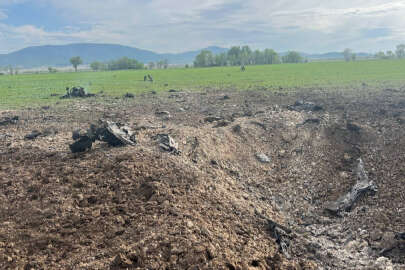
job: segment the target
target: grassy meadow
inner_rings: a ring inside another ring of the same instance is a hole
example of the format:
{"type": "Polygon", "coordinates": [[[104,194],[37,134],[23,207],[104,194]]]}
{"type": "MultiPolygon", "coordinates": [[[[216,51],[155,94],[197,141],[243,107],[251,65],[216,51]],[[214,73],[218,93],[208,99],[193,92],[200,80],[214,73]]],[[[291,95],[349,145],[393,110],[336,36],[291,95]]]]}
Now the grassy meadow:
{"type": "Polygon", "coordinates": [[[356,86],[364,82],[370,85],[385,83],[400,84],[405,83],[405,60],[377,60],[373,61],[341,62],[316,62],[301,64],[289,64],[258,66],[248,66],[245,72],[241,72],[239,67],[226,67],[155,70],[136,70],[120,71],[32,74],[24,74],[12,76],[6,75],[0,76],[0,109],[9,109],[29,106],[34,107],[39,105],[50,104],[60,101],[59,97],[51,97],[51,93],[64,94],[66,87],[77,86],[82,86],[92,93],[97,93],[101,91],[108,95],[119,96],[129,92],[136,94],[153,90],[158,92],[171,89],[192,90],[201,90],[206,88],[243,90],[258,89],[266,89],[270,91],[281,87],[286,88],[305,87],[356,86]],[[143,76],[150,73],[154,79],[153,83],[143,81],[143,76]]]}

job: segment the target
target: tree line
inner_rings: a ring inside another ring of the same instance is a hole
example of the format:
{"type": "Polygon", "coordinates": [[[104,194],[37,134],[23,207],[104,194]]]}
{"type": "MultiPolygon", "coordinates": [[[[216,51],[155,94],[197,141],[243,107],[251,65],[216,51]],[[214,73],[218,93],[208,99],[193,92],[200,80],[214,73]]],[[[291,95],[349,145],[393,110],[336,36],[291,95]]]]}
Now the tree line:
{"type": "Polygon", "coordinates": [[[375,58],[380,59],[397,59],[395,58],[401,59],[405,58],[405,44],[400,44],[396,46],[396,49],[394,53],[392,50],[385,51],[387,52],[381,51],[375,54],[375,58]]]}
{"type": "Polygon", "coordinates": [[[119,70],[140,69],[145,69],[145,67],[143,63],[136,60],[137,59],[132,59],[127,57],[123,57],[119,59],[106,62],[102,62],[96,61],[91,63],[90,65],[91,69],[95,71],[108,70],[119,70]]]}
{"type": "Polygon", "coordinates": [[[304,61],[304,59],[299,53],[294,51],[290,51],[285,55],[281,57],[279,54],[272,49],[258,50],[253,50],[248,46],[235,46],[226,52],[214,55],[211,51],[206,50],[202,50],[195,58],[194,63],[194,67],[230,66],[257,65],[271,64],[290,63],[299,63],[304,61]]]}

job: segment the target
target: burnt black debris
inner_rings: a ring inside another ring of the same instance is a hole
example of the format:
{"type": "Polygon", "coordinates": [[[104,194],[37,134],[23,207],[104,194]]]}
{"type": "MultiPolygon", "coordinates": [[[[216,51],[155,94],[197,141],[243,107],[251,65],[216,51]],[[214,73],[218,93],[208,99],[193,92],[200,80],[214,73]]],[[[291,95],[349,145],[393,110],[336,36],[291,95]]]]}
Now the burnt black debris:
{"type": "Polygon", "coordinates": [[[372,180],[369,179],[368,174],[364,167],[364,164],[361,158],[358,158],[358,164],[356,170],[357,181],[350,191],[342,196],[336,201],[329,203],[326,208],[328,212],[333,214],[339,216],[341,212],[346,211],[350,211],[357,200],[366,193],[370,192],[377,193],[377,187],[372,180]]]}
{"type": "Polygon", "coordinates": [[[130,93],[126,93],[124,96],[124,98],[133,98],[136,96],[134,94],[130,93]]]}
{"type": "Polygon", "coordinates": [[[29,140],[33,140],[40,136],[41,135],[43,134],[41,132],[37,130],[33,130],[33,131],[25,136],[25,139],[29,140]]]}
{"type": "Polygon", "coordinates": [[[11,117],[4,117],[0,119],[0,126],[3,126],[11,124],[16,124],[18,122],[19,118],[19,116],[15,116],[11,117]]]}
{"type": "Polygon", "coordinates": [[[96,95],[94,94],[87,93],[87,91],[82,87],[73,87],[71,88],[67,87],[66,90],[67,93],[63,96],[62,95],[61,99],[74,98],[80,98],[93,97],[96,95]]]}
{"type": "Polygon", "coordinates": [[[75,143],[69,145],[69,147],[72,153],[75,153],[84,152],[91,149],[93,141],[92,140],[89,136],[85,135],[84,136],[80,136],[80,138],[74,142],[75,143]]]}
{"type": "Polygon", "coordinates": [[[169,152],[173,154],[178,155],[182,152],[178,150],[178,144],[172,137],[167,134],[159,134],[154,137],[154,138],[159,141],[159,145],[162,150],[169,152]]]}
{"type": "Polygon", "coordinates": [[[70,145],[70,148],[73,153],[83,152],[91,148],[93,143],[97,140],[105,142],[114,147],[118,146],[131,145],[136,145],[136,137],[133,131],[127,126],[122,124],[109,121],[100,120],[97,126],[92,124],[87,131],[78,130],[72,131],[72,139],[76,141],[70,145]]]}
{"type": "Polygon", "coordinates": [[[312,102],[302,101],[304,100],[298,100],[292,105],[287,106],[288,109],[294,111],[300,111],[298,112],[305,111],[312,111],[314,112],[323,110],[323,107],[320,105],[316,104],[312,102]]]}

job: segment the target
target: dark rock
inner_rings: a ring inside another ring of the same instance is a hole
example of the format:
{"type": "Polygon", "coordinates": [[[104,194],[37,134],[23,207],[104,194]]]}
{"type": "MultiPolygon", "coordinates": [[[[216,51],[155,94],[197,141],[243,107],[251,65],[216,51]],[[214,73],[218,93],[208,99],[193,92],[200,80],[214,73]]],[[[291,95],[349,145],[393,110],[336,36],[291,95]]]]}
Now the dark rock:
{"type": "Polygon", "coordinates": [[[174,89],[170,89],[168,92],[172,93],[176,92],[180,92],[179,91],[174,89]]]}

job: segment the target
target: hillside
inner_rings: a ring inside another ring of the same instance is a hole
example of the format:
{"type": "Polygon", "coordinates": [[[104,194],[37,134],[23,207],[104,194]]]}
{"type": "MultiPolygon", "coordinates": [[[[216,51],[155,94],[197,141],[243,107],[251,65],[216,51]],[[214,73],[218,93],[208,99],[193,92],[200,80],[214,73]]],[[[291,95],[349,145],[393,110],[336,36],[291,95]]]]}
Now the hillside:
{"type": "MultiPolygon", "coordinates": [[[[78,55],[82,57],[84,64],[88,64],[94,61],[106,61],[126,56],[127,57],[134,58],[145,63],[152,61],[156,61],[168,59],[170,64],[182,64],[191,63],[195,57],[201,50],[187,52],[176,54],[161,54],[150,51],[121,45],[107,44],[100,44],[84,43],[82,44],[58,45],[36,46],[25,48],[21,50],[7,54],[0,55],[0,66],[6,66],[11,65],[26,68],[45,66],[65,66],[69,64],[69,59],[74,56],[78,55]]],[[[206,48],[216,53],[226,51],[227,49],[215,47],[206,48]]]]}

